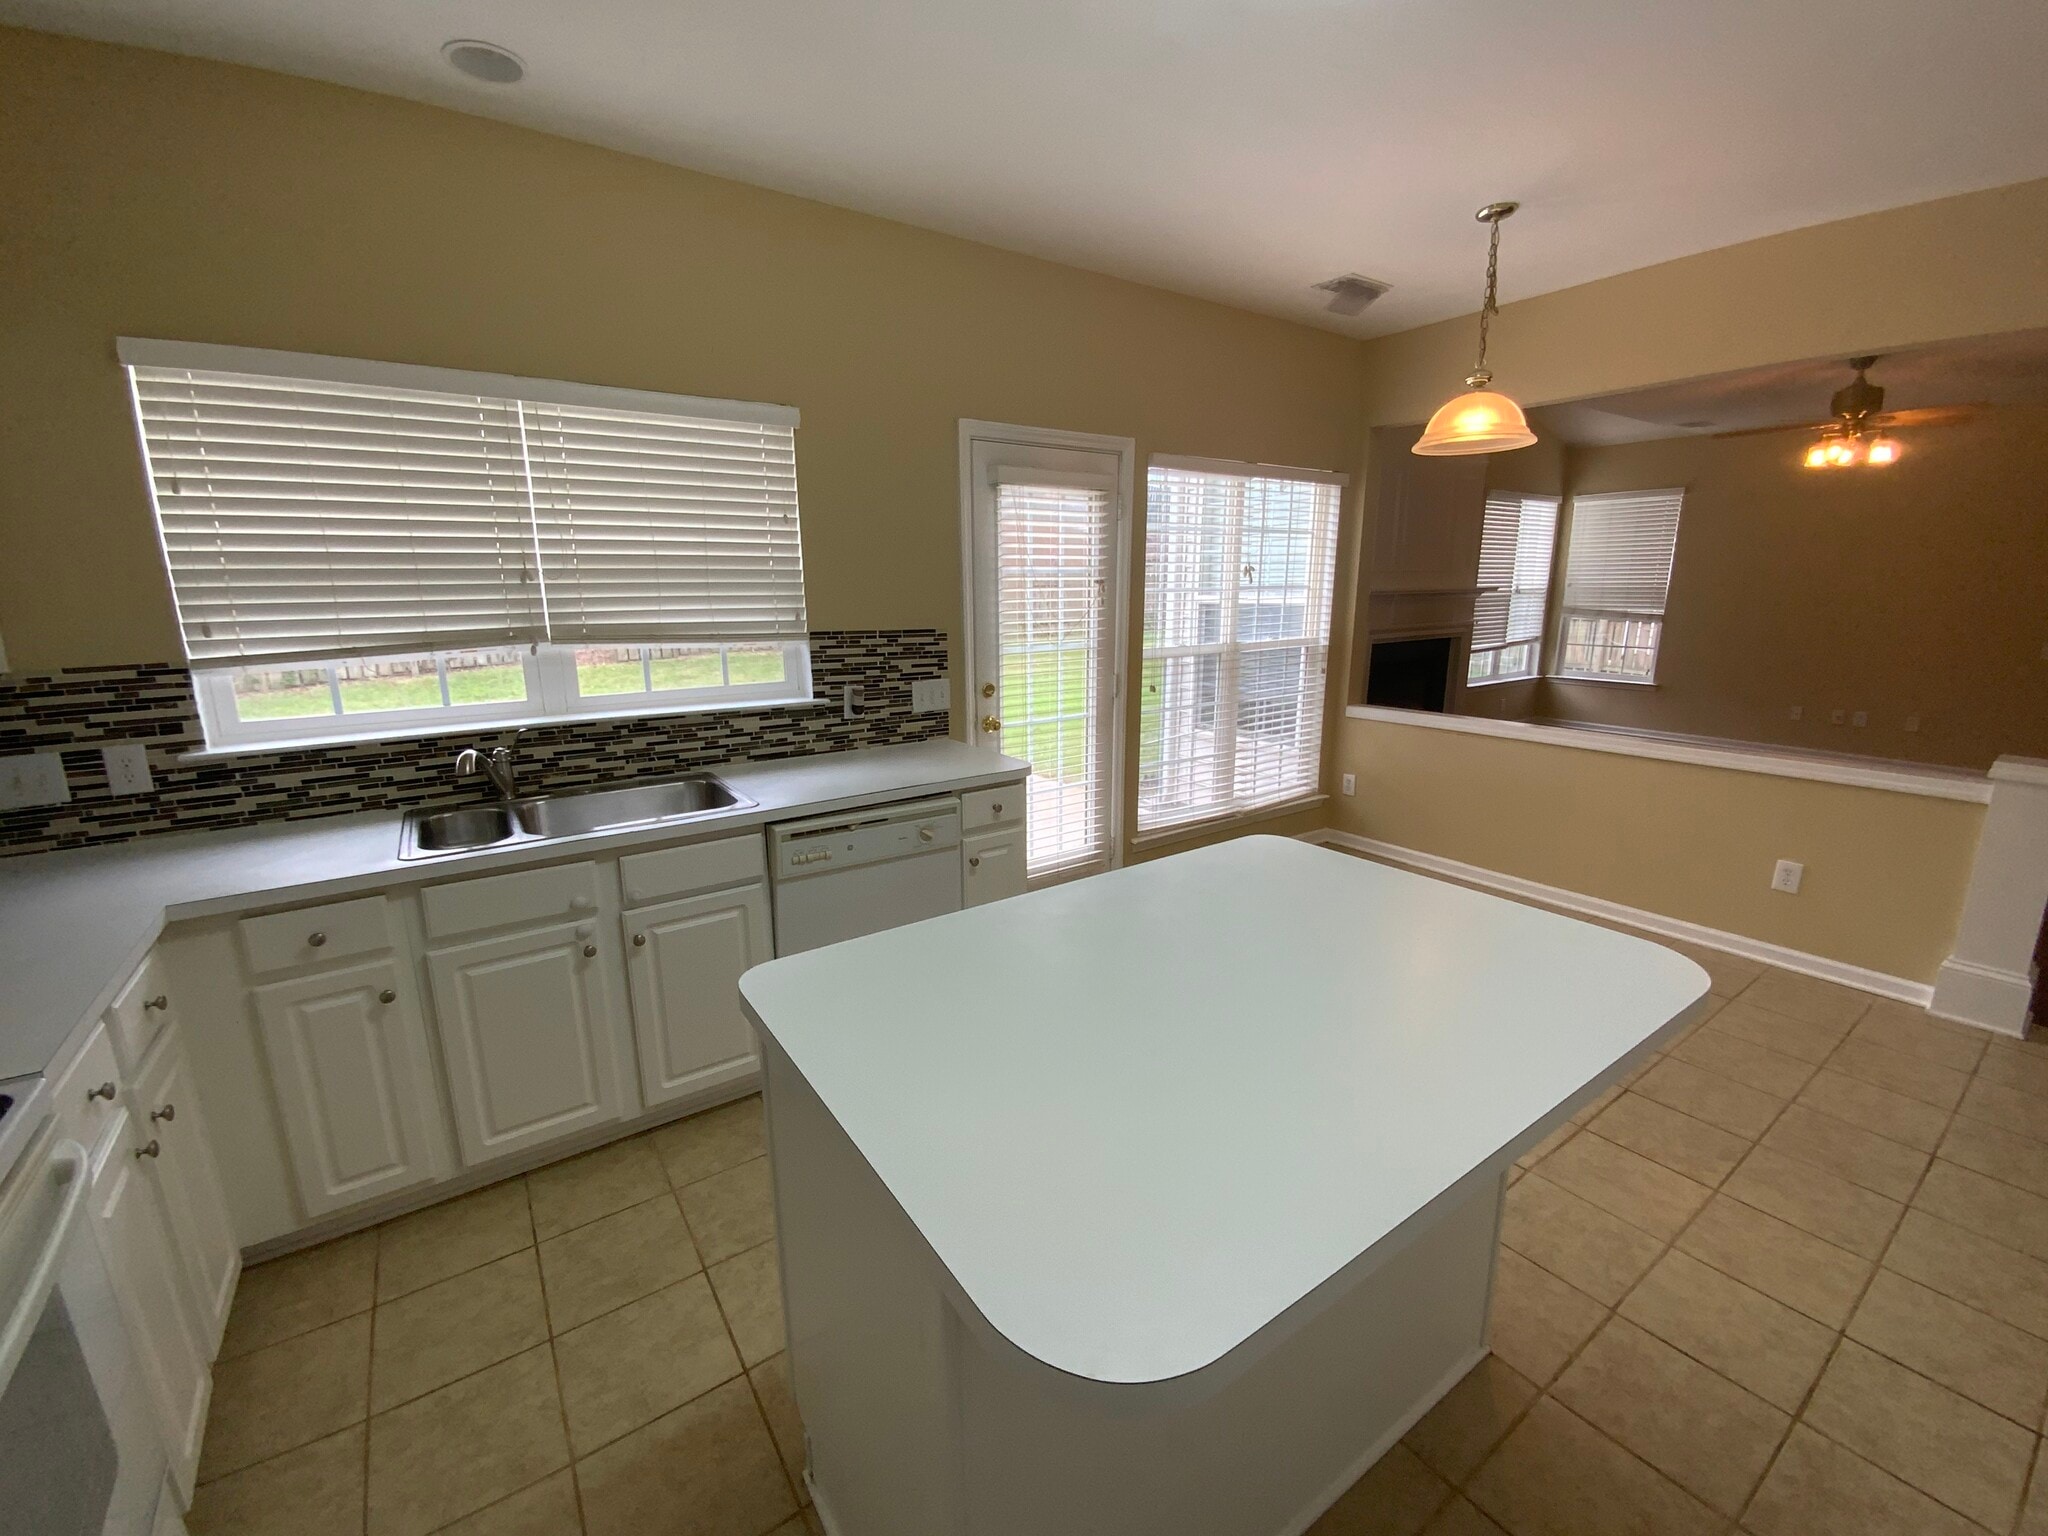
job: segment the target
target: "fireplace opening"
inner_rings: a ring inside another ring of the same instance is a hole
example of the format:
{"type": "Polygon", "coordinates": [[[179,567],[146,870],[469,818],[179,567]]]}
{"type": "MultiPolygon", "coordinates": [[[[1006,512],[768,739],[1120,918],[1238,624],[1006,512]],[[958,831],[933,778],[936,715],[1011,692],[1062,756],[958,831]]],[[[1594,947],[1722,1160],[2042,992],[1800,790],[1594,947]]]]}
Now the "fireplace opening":
{"type": "Polygon", "coordinates": [[[1426,638],[1377,641],[1370,646],[1365,703],[1374,706],[1444,712],[1456,640],[1452,635],[1426,638]]]}

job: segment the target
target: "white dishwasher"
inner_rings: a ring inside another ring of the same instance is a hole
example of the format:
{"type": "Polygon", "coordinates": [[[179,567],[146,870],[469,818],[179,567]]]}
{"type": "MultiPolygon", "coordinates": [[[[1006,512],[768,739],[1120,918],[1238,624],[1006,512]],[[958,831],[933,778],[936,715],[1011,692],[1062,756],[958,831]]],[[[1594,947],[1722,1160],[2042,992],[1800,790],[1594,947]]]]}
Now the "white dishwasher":
{"type": "Polygon", "coordinates": [[[942,797],[772,825],[769,834],[776,954],[785,956],[958,910],[962,906],[961,817],[958,797],[942,797]]]}

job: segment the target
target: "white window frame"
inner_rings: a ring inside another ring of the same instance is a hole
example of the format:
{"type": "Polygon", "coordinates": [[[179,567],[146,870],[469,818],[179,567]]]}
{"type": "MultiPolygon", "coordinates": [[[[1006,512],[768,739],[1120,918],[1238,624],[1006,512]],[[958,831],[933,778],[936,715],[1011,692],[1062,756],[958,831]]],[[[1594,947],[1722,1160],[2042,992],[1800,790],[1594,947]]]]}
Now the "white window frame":
{"type": "MultiPolygon", "coordinates": [[[[1323,540],[1332,563],[1326,575],[1321,635],[1252,640],[1220,639],[1216,642],[1142,647],[1138,674],[1141,680],[1148,664],[1156,660],[1216,658],[1218,662],[1218,717],[1224,716],[1224,693],[1236,691],[1242,677],[1241,659],[1271,651],[1299,651],[1305,675],[1310,672],[1322,682],[1317,701],[1321,737],[1326,735],[1329,650],[1334,618],[1334,551],[1341,534],[1342,499],[1349,477],[1337,472],[1197,457],[1152,454],[1147,461],[1148,521],[1150,473],[1154,468],[1258,479],[1290,480],[1334,487],[1338,499],[1323,540]]],[[[1239,799],[1234,795],[1189,811],[1147,818],[1142,782],[1135,809],[1137,847],[1180,838],[1223,824],[1312,805],[1321,801],[1322,750],[1318,741],[1316,777],[1306,786],[1280,795],[1239,799]]],[[[1237,700],[1232,699],[1224,735],[1234,738],[1237,700]]],[[[1148,607],[1152,574],[1148,553],[1143,576],[1148,607]]],[[[1235,599],[1226,599],[1226,614],[1234,610],[1235,599]]],[[[1226,564],[1236,563],[1235,543],[1226,564]]],[[[1143,703],[1140,699],[1139,728],[1142,733],[1143,703]]]]}
{"type": "MultiPolygon", "coordinates": [[[[1535,635],[1509,639],[1495,645],[1469,647],[1465,683],[1466,688],[1485,687],[1511,682],[1532,680],[1541,676],[1545,617],[1557,567],[1557,534],[1562,518],[1562,498],[1543,494],[1515,492],[1489,492],[1486,514],[1492,516],[1494,497],[1511,497],[1520,502],[1538,501],[1550,503],[1551,535],[1548,548],[1543,555],[1540,581],[1525,581],[1519,557],[1519,546],[1504,599],[1508,605],[1507,632],[1513,633],[1513,606],[1516,596],[1541,594],[1535,635]],[[1516,651],[1526,651],[1526,665],[1512,671],[1503,669],[1503,660],[1516,651]],[[1474,675],[1483,657],[1486,664],[1483,675],[1474,675]]],[[[1516,513],[1519,532],[1526,507],[1516,513]]]]}
{"type": "Polygon", "coordinates": [[[1675,570],[1677,545],[1683,523],[1684,487],[1653,487],[1622,492],[1581,493],[1570,498],[1570,516],[1553,578],[1560,586],[1552,666],[1548,676],[1560,681],[1646,687],[1655,687],[1668,611],[1669,582],[1675,570]],[[1663,594],[1656,610],[1606,608],[1570,602],[1572,540],[1578,528],[1578,509],[1582,502],[1667,495],[1677,502],[1663,594]],[[1603,648],[1613,653],[1647,649],[1649,659],[1648,673],[1640,676],[1622,670],[1602,668],[1571,669],[1566,664],[1571,626],[1575,620],[1624,626],[1641,625],[1651,630],[1647,643],[1602,642],[1603,648]]]}
{"type": "MultiPolygon", "coordinates": [[[[408,656],[356,657],[248,668],[234,666],[193,669],[192,678],[207,748],[195,755],[409,738],[603,719],[624,719],[814,705],[809,653],[805,645],[793,642],[782,646],[785,676],[782,682],[583,696],[578,690],[574,646],[521,647],[527,695],[523,700],[347,714],[336,714],[245,720],[239,716],[234,693],[234,677],[243,670],[330,670],[342,664],[412,659],[408,656]]],[[[591,649],[630,649],[622,645],[591,649]]]]}

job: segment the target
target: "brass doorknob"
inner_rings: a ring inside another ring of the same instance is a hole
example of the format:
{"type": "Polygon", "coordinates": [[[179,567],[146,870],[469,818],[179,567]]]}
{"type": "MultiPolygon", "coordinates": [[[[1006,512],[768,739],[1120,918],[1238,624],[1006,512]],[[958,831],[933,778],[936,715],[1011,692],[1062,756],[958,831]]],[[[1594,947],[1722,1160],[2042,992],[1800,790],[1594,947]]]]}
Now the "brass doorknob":
{"type": "Polygon", "coordinates": [[[985,715],[981,721],[981,727],[984,732],[993,734],[1001,731],[1002,721],[993,715],[985,715]]]}
{"type": "Polygon", "coordinates": [[[990,699],[994,698],[996,691],[996,685],[992,682],[983,684],[981,691],[981,696],[986,699],[990,699]]]}

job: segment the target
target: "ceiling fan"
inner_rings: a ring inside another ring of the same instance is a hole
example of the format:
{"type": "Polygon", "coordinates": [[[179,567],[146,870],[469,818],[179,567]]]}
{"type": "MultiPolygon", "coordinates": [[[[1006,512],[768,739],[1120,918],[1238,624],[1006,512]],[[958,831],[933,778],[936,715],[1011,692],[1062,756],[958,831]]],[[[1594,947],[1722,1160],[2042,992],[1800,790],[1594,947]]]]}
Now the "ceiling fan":
{"type": "Polygon", "coordinates": [[[1868,381],[1867,370],[1881,359],[1875,355],[1849,359],[1855,378],[1832,395],[1829,420],[1740,430],[1714,435],[1720,439],[1792,430],[1818,432],[1802,461],[1809,468],[1847,467],[1860,464],[1881,467],[1897,461],[1902,446],[1888,434],[1892,429],[1939,425],[1962,421],[1984,407],[1984,402],[1883,412],[1885,389],[1868,381]]]}

